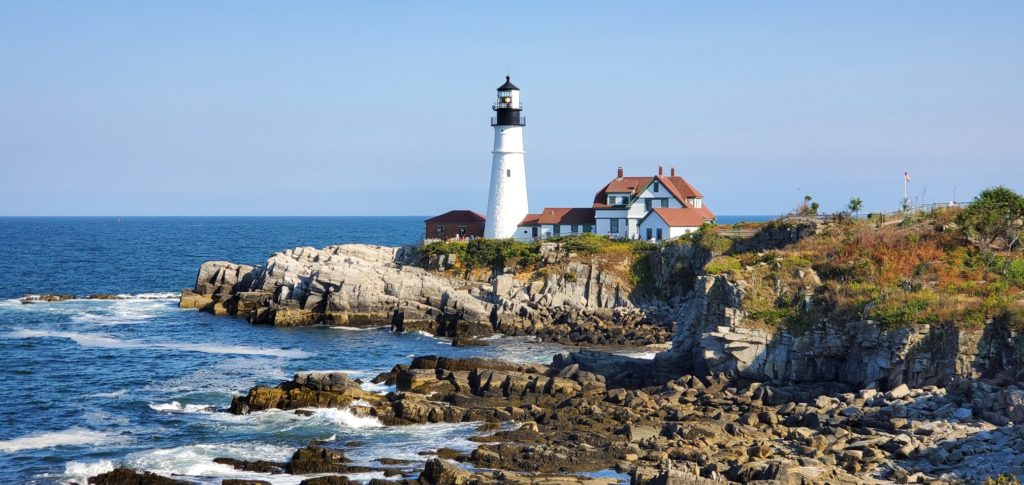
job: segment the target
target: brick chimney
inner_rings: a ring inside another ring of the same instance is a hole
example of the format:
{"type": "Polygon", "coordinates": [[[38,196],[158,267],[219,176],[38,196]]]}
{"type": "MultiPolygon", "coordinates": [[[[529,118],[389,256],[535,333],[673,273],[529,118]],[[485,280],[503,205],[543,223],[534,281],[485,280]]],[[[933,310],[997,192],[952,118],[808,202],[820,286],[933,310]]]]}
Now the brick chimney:
{"type": "Polygon", "coordinates": [[[658,176],[663,176],[664,174],[663,166],[659,164],[658,167],[658,176]]]}
{"type": "Polygon", "coordinates": [[[624,176],[624,172],[622,167],[620,165],[617,170],[617,176],[618,178],[622,178],[624,176]]]}
{"type": "Polygon", "coordinates": [[[675,167],[671,167],[670,173],[673,178],[676,174],[676,172],[675,167]]]}

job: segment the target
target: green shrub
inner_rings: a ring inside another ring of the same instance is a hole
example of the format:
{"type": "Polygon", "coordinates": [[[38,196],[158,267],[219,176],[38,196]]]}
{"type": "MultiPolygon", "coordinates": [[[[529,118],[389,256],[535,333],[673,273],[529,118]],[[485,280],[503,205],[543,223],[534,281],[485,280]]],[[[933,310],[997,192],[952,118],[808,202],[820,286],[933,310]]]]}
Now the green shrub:
{"type": "Polygon", "coordinates": [[[738,258],[730,256],[720,256],[714,258],[706,264],[704,269],[706,274],[713,275],[722,274],[733,271],[740,271],[742,268],[741,262],[738,258]]]}
{"type": "Polygon", "coordinates": [[[722,254],[731,249],[733,243],[732,240],[723,236],[717,232],[712,224],[705,224],[695,232],[693,238],[696,243],[703,248],[715,254],[722,254]]]}

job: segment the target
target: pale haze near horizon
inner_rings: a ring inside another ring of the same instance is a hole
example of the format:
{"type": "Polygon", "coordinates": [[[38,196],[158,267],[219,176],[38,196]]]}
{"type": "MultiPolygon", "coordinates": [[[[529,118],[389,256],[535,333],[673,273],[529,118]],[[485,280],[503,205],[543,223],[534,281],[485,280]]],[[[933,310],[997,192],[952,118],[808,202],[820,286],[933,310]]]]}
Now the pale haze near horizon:
{"type": "Polygon", "coordinates": [[[0,5],[0,215],[432,215],[456,208],[485,212],[493,137],[490,105],[507,71],[523,92],[530,208],[589,206],[595,193],[622,165],[628,175],[653,175],[659,164],[675,168],[705,195],[708,205],[718,214],[781,214],[810,194],[827,210],[839,210],[853,195],[863,198],[865,210],[895,209],[901,203],[903,170],[911,172],[910,196],[922,203],[968,200],[983,188],[1002,183],[1020,192],[1024,187],[1024,8],[1021,2],[834,2],[722,4],[594,2],[339,3],[169,2],[7,2],[0,5]]]}

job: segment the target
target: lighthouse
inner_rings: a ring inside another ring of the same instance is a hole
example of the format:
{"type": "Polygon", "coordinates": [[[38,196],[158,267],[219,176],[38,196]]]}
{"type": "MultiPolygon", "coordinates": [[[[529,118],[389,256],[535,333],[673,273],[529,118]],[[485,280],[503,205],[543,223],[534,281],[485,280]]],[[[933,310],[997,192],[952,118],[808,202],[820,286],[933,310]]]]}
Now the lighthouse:
{"type": "Polygon", "coordinates": [[[510,77],[506,75],[506,82],[497,89],[497,99],[493,107],[496,115],[490,119],[494,130],[494,139],[489,198],[484,233],[485,238],[510,238],[514,236],[518,225],[528,213],[528,209],[523,134],[526,119],[522,115],[522,108],[519,89],[510,81],[510,77]]]}

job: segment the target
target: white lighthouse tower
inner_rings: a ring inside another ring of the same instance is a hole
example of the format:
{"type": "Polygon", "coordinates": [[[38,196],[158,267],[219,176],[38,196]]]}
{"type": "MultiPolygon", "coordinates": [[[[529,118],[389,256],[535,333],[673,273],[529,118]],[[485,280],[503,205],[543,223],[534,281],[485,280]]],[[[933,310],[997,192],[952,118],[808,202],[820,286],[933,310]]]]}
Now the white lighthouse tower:
{"type": "Polygon", "coordinates": [[[510,238],[514,236],[518,225],[528,213],[528,208],[523,135],[525,117],[521,116],[522,109],[519,89],[510,82],[510,77],[506,75],[506,82],[497,89],[497,101],[493,107],[496,116],[491,119],[491,124],[494,128],[494,142],[489,198],[484,233],[485,238],[510,238]]]}

